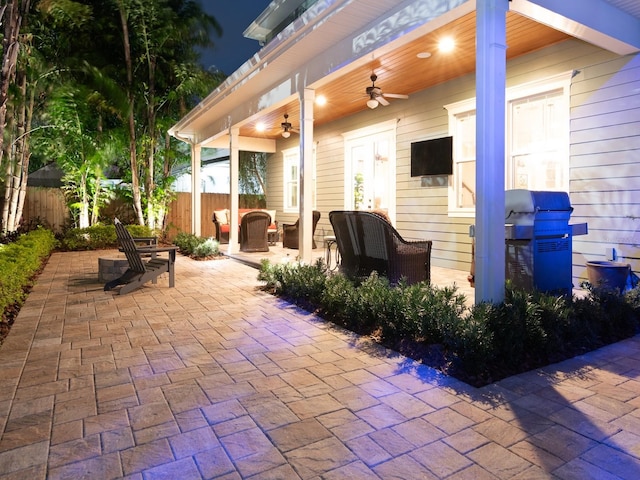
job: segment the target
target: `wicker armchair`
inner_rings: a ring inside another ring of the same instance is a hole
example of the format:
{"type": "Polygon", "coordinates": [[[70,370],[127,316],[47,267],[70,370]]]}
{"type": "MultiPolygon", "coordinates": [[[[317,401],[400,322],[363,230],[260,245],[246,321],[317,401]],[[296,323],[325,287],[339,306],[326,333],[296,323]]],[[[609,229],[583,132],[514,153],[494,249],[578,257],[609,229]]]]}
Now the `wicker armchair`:
{"type": "MultiPolygon", "coordinates": [[[[283,248],[299,249],[299,218],[295,224],[283,224],[283,248]]],[[[312,232],[312,248],[317,248],[315,240],[313,237],[315,234],[316,227],[321,215],[319,211],[314,210],[312,215],[313,217],[312,232]]]]}
{"type": "Polygon", "coordinates": [[[263,211],[252,211],[247,213],[242,217],[240,227],[240,250],[244,252],[265,252],[269,251],[267,231],[271,222],[271,216],[267,213],[263,211]]]}
{"type": "Polygon", "coordinates": [[[333,211],[328,215],[333,228],[341,258],[340,271],[346,275],[359,277],[367,276],[375,270],[380,276],[385,276],[395,285],[402,277],[410,284],[422,281],[430,282],[430,264],[432,241],[428,240],[420,241],[405,241],[391,224],[379,215],[364,211],[333,211]]]}

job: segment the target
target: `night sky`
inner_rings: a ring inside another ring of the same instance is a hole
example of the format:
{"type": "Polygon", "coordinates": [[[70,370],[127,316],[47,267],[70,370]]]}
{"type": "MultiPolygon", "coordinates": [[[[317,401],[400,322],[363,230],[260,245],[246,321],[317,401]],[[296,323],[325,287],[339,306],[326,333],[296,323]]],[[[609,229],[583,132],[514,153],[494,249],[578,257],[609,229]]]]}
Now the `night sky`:
{"type": "Polygon", "coordinates": [[[228,75],[232,74],[237,69],[256,52],[260,49],[259,41],[247,39],[242,35],[244,31],[262,12],[270,4],[270,0],[199,0],[205,11],[216,18],[223,29],[223,34],[221,38],[213,37],[215,47],[202,52],[201,62],[205,68],[214,66],[228,75]]]}

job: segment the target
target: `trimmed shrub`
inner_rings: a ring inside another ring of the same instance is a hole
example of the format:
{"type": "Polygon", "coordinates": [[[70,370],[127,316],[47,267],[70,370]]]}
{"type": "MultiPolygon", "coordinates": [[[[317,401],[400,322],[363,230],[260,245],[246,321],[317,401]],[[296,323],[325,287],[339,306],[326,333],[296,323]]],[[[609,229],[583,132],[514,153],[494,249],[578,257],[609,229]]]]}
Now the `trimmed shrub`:
{"type": "Polygon", "coordinates": [[[479,304],[467,309],[464,295],[457,293],[455,287],[438,288],[424,282],[410,285],[401,282],[393,288],[387,279],[374,273],[364,280],[351,280],[341,274],[328,274],[322,262],[313,266],[294,264],[273,265],[263,259],[258,279],[265,282],[268,289],[312,311],[318,311],[323,317],[358,333],[376,335],[384,344],[430,364],[469,383],[480,386],[507,376],[558,361],[633,335],[638,329],[640,314],[640,286],[623,295],[616,291],[592,289],[586,298],[558,297],[538,292],[527,292],[515,289],[507,282],[504,302],[497,304],[479,304]]]}
{"type": "MultiPolygon", "coordinates": [[[[112,223],[111,225],[95,225],[85,228],[72,228],[65,231],[60,239],[60,245],[63,250],[71,251],[84,250],[96,250],[101,249],[116,248],[118,244],[115,227],[112,223]]],[[[147,227],[139,225],[127,225],[126,227],[133,237],[153,237],[153,231],[147,227]]]]}
{"type": "Polygon", "coordinates": [[[38,228],[28,233],[23,234],[14,242],[0,246],[0,311],[4,312],[13,305],[21,306],[27,295],[27,291],[32,284],[35,276],[51,253],[57,247],[57,242],[53,233],[49,230],[38,228]]]}
{"type": "Polygon", "coordinates": [[[180,232],[176,236],[173,242],[175,245],[179,247],[181,253],[196,259],[216,256],[220,255],[219,242],[212,238],[203,238],[190,233],[180,232]]]}

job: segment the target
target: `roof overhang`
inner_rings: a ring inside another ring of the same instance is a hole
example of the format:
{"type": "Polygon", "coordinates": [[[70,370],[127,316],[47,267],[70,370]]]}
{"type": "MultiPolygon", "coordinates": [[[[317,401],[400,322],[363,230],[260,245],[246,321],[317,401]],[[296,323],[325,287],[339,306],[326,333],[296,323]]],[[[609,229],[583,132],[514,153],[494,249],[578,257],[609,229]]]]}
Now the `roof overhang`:
{"type": "MultiPolygon", "coordinates": [[[[312,7],[244,64],[169,131],[174,137],[205,147],[228,148],[230,128],[240,129],[239,146],[242,150],[274,151],[284,113],[295,127],[299,124],[300,99],[304,88],[316,89],[316,94],[328,92],[335,96],[328,108],[314,110],[314,123],[318,125],[367,109],[363,101],[357,101],[373,70],[387,91],[411,94],[455,77],[473,73],[475,66],[475,0],[406,0],[395,5],[387,0],[318,0],[312,7]],[[465,44],[456,55],[455,62],[433,55],[428,64],[419,64],[415,56],[415,48],[433,48],[437,36],[450,30],[465,37],[465,44]],[[274,127],[261,135],[253,127],[260,120],[274,127]]],[[[508,40],[508,55],[520,55],[566,39],[569,35],[621,55],[640,51],[640,7],[628,7],[627,0],[582,0],[578,2],[559,2],[555,0],[511,0],[508,16],[512,36],[508,40]],[[513,30],[523,27],[522,33],[513,30]]]]}
{"type": "Polygon", "coordinates": [[[510,10],[514,11],[575,37],[620,55],[630,54],[640,51],[640,20],[602,0],[581,0],[577,2],[550,0],[511,0],[510,10]]]}

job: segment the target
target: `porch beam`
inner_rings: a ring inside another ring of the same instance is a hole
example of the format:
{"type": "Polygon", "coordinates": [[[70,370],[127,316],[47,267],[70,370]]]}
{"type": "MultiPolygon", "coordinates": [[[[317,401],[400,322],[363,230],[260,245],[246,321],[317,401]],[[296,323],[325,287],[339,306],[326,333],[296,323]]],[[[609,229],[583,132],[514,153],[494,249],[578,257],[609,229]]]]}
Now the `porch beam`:
{"type": "Polygon", "coordinates": [[[308,264],[312,263],[312,243],[313,186],[313,137],[314,109],[315,91],[311,89],[306,88],[301,92],[300,107],[301,105],[300,117],[301,121],[300,126],[300,157],[299,180],[300,195],[299,216],[300,220],[299,227],[299,252],[300,260],[308,264]]]}
{"type": "Polygon", "coordinates": [[[498,303],[504,299],[505,269],[505,236],[504,232],[505,210],[505,137],[506,41],[506,14],[509,7],[508,0],[477,0],[476,31],[476,183],[477,195],[476,211],[475,288],[475,303],[485,302],[498,303]]]}

